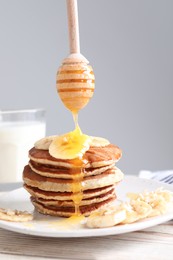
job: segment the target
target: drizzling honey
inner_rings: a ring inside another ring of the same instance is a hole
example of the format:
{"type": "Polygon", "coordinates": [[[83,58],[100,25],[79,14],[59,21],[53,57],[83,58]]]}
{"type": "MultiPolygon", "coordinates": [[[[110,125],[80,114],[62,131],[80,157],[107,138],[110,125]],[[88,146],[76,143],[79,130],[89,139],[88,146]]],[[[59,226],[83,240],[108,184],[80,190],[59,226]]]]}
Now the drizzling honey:
{"type": "Polygon", "coordinates": [[[83,196],[83,190],[82,183],[84,175],[84,168],[86,163],[84,159],[83,160],[83,155],[89,148],[91,142],[91,138],[87,135],[83,134],[78,124],[78,114],[72,112],[73,117],[75,125],[75,130],[66,134],[57,137],[51,144],[49,148],[49,152],[53,157],[61,159],[70,159],[73,165],[73,167],[71,171],[71,177],[73,180],[71,187],[73,195],[72,194],[72,199],[74,203],[75,211],[74,216],[79,216],[81,215],[80,210],[80,206],[83,196]]]}
{"type": "MultiPolygon", "coordinates": [[[[73,169],[72,178],[73,179],[72,186],[72,193],[73,191],[72,199],[74,203],[75,209],[75,215],[81,215],[79,207],[83,198],[83,190],[82,183],[84,175],[83,167],[83,163],[82,160],[79,160],[80,164],[80,167],[73,169]]],[[[77,166],[75,165],[74,165],[75,167],[77,166]]]]}
{"type": "MultiPolygon", "coordinates": [[[[72,187],[72,193],[73,191],[72,199],[74,203],[75,209],[75,213],[73,217],[76,216],[80,216],[81,214],[80,209],[79,207],[83,198],[83,194],[82,183],[84,175],[84,165],[85,163],[83,159],[83,155],[82,157],[78,157],[74,162],[75,169],[73,171],[72,176],[73,180],[72,187]]],[[[75,125],[75,129],[80,129],[78,123],[78,114],[73,112],[72,113],[75,125]]],[[[78,138],[79,140],[80,138],[80,132],[78,138]]]]}

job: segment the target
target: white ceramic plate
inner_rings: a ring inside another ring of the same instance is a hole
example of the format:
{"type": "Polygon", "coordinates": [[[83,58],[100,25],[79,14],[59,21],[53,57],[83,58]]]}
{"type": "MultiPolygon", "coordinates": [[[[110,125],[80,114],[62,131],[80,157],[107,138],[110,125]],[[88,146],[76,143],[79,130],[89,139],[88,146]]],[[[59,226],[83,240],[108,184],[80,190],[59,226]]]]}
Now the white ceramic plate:
{"type": "MultiPolygon", "coordinates": [[[[165,214],[161,216],[145,219],[135,223],[123,225],[118,225],[114,227],[108,228],[94,229],[90,229],[83,226],[78,226],[67,228],[61,228],[61,224],[58,222],[62,221],[62,218],[46,216],[36,213],[33,221],[25,223],[19,223],[3,221],[0,221],[0,227],[9,230],[21,233],[32,235],[50,237],[82,237],[99,236],[112,235],[130,232],[139,230],[143,229],[160,224],[169,220],[173,219],[173,209],[169,209],[171,210],[165,214]]],[[[122,200],[125,200],[125,196],[127,192],[143,192],[144,190],[151,191],[156,189],[160,187],[173,191],[173,185],[170,185],[150,180],[142,179],[138,178],[134,176],[126,176],[117,188],[117,197],[122,200]]],[[[0,207],[7,208],[22,210],[33,211],[33,207],[31,203],[29,198],[29,194],[21,187],[20,189],[10,192],[0,197],[0,207]]]]}

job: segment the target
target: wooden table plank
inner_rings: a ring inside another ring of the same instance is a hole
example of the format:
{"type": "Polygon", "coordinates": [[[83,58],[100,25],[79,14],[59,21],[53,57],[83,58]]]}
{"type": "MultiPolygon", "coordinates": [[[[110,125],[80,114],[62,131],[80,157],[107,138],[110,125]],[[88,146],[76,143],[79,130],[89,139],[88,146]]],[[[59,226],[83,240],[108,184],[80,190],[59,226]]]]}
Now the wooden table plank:
{"type": "Polygon", "coordinates": [[[116,259],[125,259],[132,260],[136,259],[167,260],[172,259],[173,249],[173,221],[166,222],[167,223],[140,231],[119,235],[101,237],[81,238],[52,238],[29,236],[1,229],[0,230],[0,253],[13,254],[18,255],[53,258],[60,259],[72,259],[89,260],[96,259],[103,260],[116,259]]]}
{"type": "MultiPolygon", "coordinates": [[[[48,258],[36,257],[27,256],[17,255],[13,255],[9,254],[11,255],[5,254],[1,254],[0,252],[0,259],[3,260],[44,260],[42,259],[48,260],[52,260],[52,258],[48,258]]],[[[59,260],[63,260],[61,259],[56,259],[59,260]]]]}

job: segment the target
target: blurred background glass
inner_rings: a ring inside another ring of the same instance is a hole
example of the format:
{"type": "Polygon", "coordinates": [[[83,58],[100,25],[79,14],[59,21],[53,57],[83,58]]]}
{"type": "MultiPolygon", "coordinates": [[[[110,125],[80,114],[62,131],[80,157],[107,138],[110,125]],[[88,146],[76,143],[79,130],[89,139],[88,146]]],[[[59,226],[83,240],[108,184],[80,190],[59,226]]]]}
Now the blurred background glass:
{"type": "Polygon", "coordinates": [[[39,139],[45,136],[46,127],[45,118],[45,110],[41,109],[33,109],[29,110],[22,110],[4,111],[0,111],[0,183],[22,181],[22,174],[24,166],[28,163],[28,153],[29,149],[33,147],[34,143],[39,139]]]}

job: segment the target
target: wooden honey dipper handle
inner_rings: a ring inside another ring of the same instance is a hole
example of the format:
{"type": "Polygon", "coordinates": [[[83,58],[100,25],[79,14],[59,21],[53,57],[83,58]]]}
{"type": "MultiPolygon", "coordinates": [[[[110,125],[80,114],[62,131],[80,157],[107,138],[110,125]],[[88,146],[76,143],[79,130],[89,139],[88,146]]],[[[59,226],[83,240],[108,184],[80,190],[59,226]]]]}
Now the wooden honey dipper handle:
{"type": "Polygon", "coordinates": [[[79,30],[78,13],[77,0],[67,0],[67,9],[68,21],[69,35],[70,53],[80,53],[80,45],[79,34],[79,30]]]}
{"type": "Polygon", "coordinates": [[[77,0],[66,0],[67,4],[67,9],[68,23],[69,35],[69,39],[70,55],[62,61],[64,62],[62,63],[74,63],[83,62],[87,64],[89,63],[87,59],[80,53],[80,46],[79,31],[78,12],[77,0]]]}

